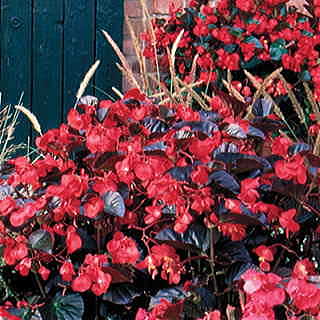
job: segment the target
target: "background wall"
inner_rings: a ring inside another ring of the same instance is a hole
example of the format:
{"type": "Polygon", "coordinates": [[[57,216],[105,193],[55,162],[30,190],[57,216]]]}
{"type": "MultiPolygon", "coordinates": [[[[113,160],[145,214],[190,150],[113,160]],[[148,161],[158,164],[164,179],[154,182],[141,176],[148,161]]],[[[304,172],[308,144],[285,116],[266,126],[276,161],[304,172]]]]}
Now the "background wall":
{"type": "MultiPolygon", "coordinates": [[[[125,0],[124,12],[125,16],[129,17],[132,24],[137,35],[143,31],[142,22],[142,9],[140,4],[140,0],[125,0]]],[[[168,13],[169,3],[172,2],[179,6],[185,6],[188,0],[146,0],[146,1],[150,14],[154,16],[166,16],[168,13]]],[[[128,28],[126,24],[124,24],[123,43],[123,50],[129,62],[132,66],[134,72],[138,72],[139,68],[138,67],[137,59],[135,53],[128,28]]],[[[130,84],[123,78],[123,92],[130,87],[130,84]]]]}
{"type": "MultiPolygon", "coordinates": [[[[44,131],[58,126],[75,102],[75,95],[83,76],[96,59],[101,59],[101,64],[96,74],[95,79],[90,85],[87,92],[101,97],[106,97],[100,90],[111,91],[112,86],[121,87],[121,76],[115,65],[116,55],[101,33],[101,29],[108,31],[121,47],[123,38],[123,9],[125,0],[0,0],[0,90],[3,94],[2,104],[17,104],[21,93],[24,92],[23,104],[31,109],[39,119],[44,131]]],[[[26,142],[27,138],[32,132],[28,121],[21,117],[22,121],[16,133],[17,140],[26,142]]]]}

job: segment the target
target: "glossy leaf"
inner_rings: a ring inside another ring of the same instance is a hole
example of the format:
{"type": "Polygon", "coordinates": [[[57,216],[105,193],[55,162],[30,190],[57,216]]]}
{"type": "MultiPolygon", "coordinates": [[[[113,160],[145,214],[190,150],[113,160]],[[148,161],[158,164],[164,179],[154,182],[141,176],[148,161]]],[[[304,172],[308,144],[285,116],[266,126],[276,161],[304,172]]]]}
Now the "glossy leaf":
{"type": "Polygon", "coordinates": [[[264,140],[265,139],[265,135],[261,130],[250,125],[249,124],[249,129],[247,133],[248,136],[256,137],[264,140]]]}
{"type": "Polygon", "coordinates": [[[252,110],[253,114],[256,116],[261,117],[265,117],[271,114],[273,105],[271,100],[267,98],[263,98],[259,99],[256,99],[253,105],[252,110]]]}
{"type": "Polygon", "coordinates": [[[277,40],[273,42],[270,46],[270,55],[271,59],[277,61],[281,60],[282,55],[288,52],[288,50],[286,47],[286,41],[283,39],[277,39],[277,40]]]}
{"type": "Polygon", "coordinates": [[[192,172],[192,166],[186,166],[184,167],[177,167],[171,168],[168,172],[172,177],[178,181],[188,181],[190,180],[190,176],[192,172]]]}
{"type": "Polygon", "coordinates": [[[223,188],[228,190],[237,195],[240,191],[240,186],[239,184],[234,177],[225,171],[223,170],[219,170],[214,172],[209,175],[209,182],[212,182],[218,185],[223,188]]]}
{"type": "Polygon", "coordinates": [[[262,43],[255,37],[253,36],[247,36],[244,41],[245,43],[249,43],[254,44],[256,48],[262,49],[263,47],[262,43]]]}
{"type": "Polygon", "coordinates": [[[218,154],[225,153],[237,153],[238,151],[238,146],[236,144],[232,143],[223,142],[218,148],[216,148],[212,154],[212,157],[216,159],[218,159],[217,156],[218,154]]]}
{"type": "Polygon", "coordinates": [[[207,111],[201,110],[199,112],[201,119],[201,120],[205,121],[209,121],[216,122],[220,121],[222,118],[220,114],[216,112],[211,111],[207,111]]]}
{"type": "Polygon", "coordinates": [[[142,122],[143,126],[148,129],[151,133],[163,133],[167,131],[168,131],[168,125],[163,121],[155,118],[147,117],[142,122]]]}
{"type": "Polygon", "coordinates": [[[167,147],[163,141],[159,141],[161,142],[158,142],[148,145],[144,147],[144,151],[151,151],[162,150],[162,151],[166,150],[167,147]]]}
{"type": "Polygon", "coordinates": [[[247,134],[245,133],[244,129],[241,128],[240,125],[232,123],[233,124],[229,124],[224,130],[229,136],[239,139],[245,139],[247,138],[247,134]]]}
{"type": "Polygon", "coordinates": [[[182,287],[171,287],[171,288],[160,290],[159,290],[155,296],[151,297],[150,304],[149,302],[149,307],[150,309],[157,305],[158,304],[160,304],[162,299],[164,299],[170,302],[170,303],[174,303],[177,301],[182,299],[186,297],[186,294],[182,287]]]}
{"type": "Polygon", "coordinates": [[[104,202],[104,211],[109,214],[115,216],[123,217],[125,214],[125,206],[124,201],[120,193],[111,191],[106,192],[102,197],[104,202]]]}
{"type": "Polygon", "coordinates": [[[109,108],[98,108],[96,114],[97,117],[100,122],[103,122],[107,116],[109,112],[109,108]]]}
{"type": "Polygon", "coordinates": [[[225,278],[225,283],[228,285],[233,285],[231,284],[235,281],[239,281],[241,278],[242,274],[243,274],[248,270],[250,269],[258,271],[259,269],[256,265],[251,262],[244,262],[246,263],[240,262],[238,262],[231,265],[230,265],[225,278]]]}
{"type": "Polygon", "coordinates": [[[122,305],[126,305],[132,303],[134,299],[142,294],[142,292],[137,288],[134,285],[126,283],[122,283],[124,284],[120,284],[114,285],[104,294],[102,299],[105,301],[108,301],[115,304],[122,305]]]}
{"type": "Polygon", "coordinates": [[[162,230],[156,235],[155,239],[160,240],[176,241],[194,246],[204,252],[209,248],[209,234],[208,229],[199,224],[193,224],[183,233],[176,233],[172,228],[167,228],[162,230]]]}
{"type": "Polygon", "coordinates": [[[216,307],[216,298],[213,294],[212,291],[207,289],[208,288],[201,287],[199,288],[195,288],[194,292],[197,294],[200,299],[200,300],[198,303],[198,305],[202,312],[206,312],[212,310],[216,307]]]}
{"type": "Polygon", "coordinates": [[[181,129],[179,130],[175,133],[174,138],[180,140],[184,139],[188,139],[195,136],[195,135],[192,131],[181,129]]]}
{"type": "Polygon", "coordinates": [[[310,151],[311,151],[311,146],[309,144],[303,143],[294,143],[293,145],[288,148],[288,154],[291,156],[298,153],[306,153],[310,151]]]}
{"type": "Polygon", "coordinates": [[[221,246],[221,254],[227,258],[230,262],[239,262],[237,261],[246,262],[252,262],[252,260],[248,251],[243,242],[239,241],[226,241],[228,242],[224,242],[221,246]]]}
{"type": "Polygon", "coordinates": [[[51,234],[47,231],[42,229],[38,229],[30,234],[29,239],[28,239],[31,246],[34,249],[40,250],[51,254],[52,253],[53,243],[53,238],[51,234]]]}
{"type": "Polygon", "coordinates": [[[41,308],[41,313],[46,320],[81,320],[84,313],[84,303],[82,298],[80,294],[61,295],[60,293],[57,293],[55,297],[42,309],[41,308]]]}
{"type": "Polygon", "coordinates": [[[191,130],[195,132],[201,132],[209,136],[211,136],[213,131],[215,131],[218,129],[217,125],[210,121],[182,121],[173,126],[174,129],[180,129],[184,127],[190,127],[191,130]]]}
{"type": "MultiPolygon", "coordinates": [[[[34,311],[28,308],[10,308],[8,311],[11,315],[19,317],[19,319],[24,320],[30,320],[35,319],[34,315],[34,311]]],[[[0,317],[0,319],[8,320],[7,319],[7,318],[0,317]]]]}

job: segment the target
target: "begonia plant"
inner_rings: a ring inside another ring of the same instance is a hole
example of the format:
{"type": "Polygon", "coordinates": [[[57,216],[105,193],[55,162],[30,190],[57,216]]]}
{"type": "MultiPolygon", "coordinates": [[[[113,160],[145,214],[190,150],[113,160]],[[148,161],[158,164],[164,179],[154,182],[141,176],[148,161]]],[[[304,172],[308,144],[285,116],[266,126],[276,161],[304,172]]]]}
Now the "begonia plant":
{"type": "MultiPolygon", "coordinates": [[[[320,319],[319,232],[319,173],[320,163],[319,112],[316,74],[317,34],[310,35],[314,30],[319,5],[314,0],[312,17],[303,15],[285,1],[219,1],[216,9],[211,8],[206,1],[192,0],[186,10],[172,9],[169,22],[156,20],[157,54],[161,55],[162,81],[171,80],[160,94],[149,95],[138,89],[132,89],[115,101],[83,97],[68,114],[67,122],[37,138],[36,143],[40,156],[34,160],[22,156],[8,161],[1,167],[0,203],[1,295],[0,317],[10,320],[51,319],[119,319],[152,320],[194,319],[201,320],[320,319]],[[272,89],[254,85],[259,79],[246,80],[240,73],[246,68],[252,72],[246,74],[255,78],[260,64],[263,78],[279,68],[288,55],[294,60],[302,45],[313,48],[299,63],[301,69],[291,70],[307,91],[306,110],[292,103],[292,113],[300,122],[295,130],[279,108],[277,98],[290,94],[290,102],[294,101],[296,86],[288,77],[281,78],[283,70],[271,79],[280,84],[272,89]],[[231,85],[247,98],[243,99],[229,87],[229,92],[223,92],[219,80],[230,77],[230,70],[236,82],[231,85]],[[175,43],[177,68],[172,70],[170,54],[175,43]],[[205,82],[204,88],[186,85],[191,78],[205,82]],[[190,73],[194,60],[198,67],[190,73]],[[183,38],[175,42],[183,29],[183,38]]],[[[152,57],[154,53],[154,41],[144,52],[152,57]]],[[[154,35],[143,34],[146,40],[154,35]]]]}

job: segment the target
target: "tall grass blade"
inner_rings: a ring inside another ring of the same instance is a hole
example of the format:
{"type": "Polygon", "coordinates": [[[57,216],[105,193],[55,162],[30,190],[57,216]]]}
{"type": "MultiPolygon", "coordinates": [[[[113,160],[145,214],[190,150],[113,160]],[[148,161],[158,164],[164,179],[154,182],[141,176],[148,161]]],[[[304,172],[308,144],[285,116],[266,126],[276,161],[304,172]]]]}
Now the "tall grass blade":
{"type": "Polygon", "coordinates": [[[311,105],[313,113],[319,114],[318,113],[320,112],[318,103],[315,100],[312,92],[308,84],[304,80],[303,84],[304,88],[305,89],[307,98],[311,105]]]}
{"type": "Polygon", "coordinates": [[[74,107],[75,109],[76,107],[78,102],[84,93],[86,88],[87,88],[88,84],[92,78],[93,76],[100,64],[100,60],[97,60],[90,68],[86,74],[84,78],[81,83],[76,95],[77,101],[74,107]]]}
{"type": "Polygon", "coordinates": [[[20,111],[28,118],[32,125],[35,131],[37,131],[41,136],[42,134],[41,127],[39,122],[36,117],[31,111],[24,107],[20,105],[16,105],[15,108],[20,111]]]}
{"type": "Polygon", "coordinates": [[[279,79],[283,82],[284,86],[288,93],[288,95],[292,103],[294,109],[299,118],[300,122],[305,124],[306,121],[303,109],[300,104],[293,91],[290,87],[288,83],[284,77],[280,72],[279,75],[279,79]]]}
{"type": "Polygon", "coordinates": [[[207,105],[200,95],[199,95],[193,90],[192,86],[188,85],[178,78],[176,78],[177,82],[184,88],[185,88],[190,95],[198,102],[202,109],[207,110],[205,111],[209,111],[211,110],[210,106],[207,105]]]}
{"type": "Polygon", "coordinates": [[[104,30],[102,30],[103,35],[112,47],[115,52],[119,58],[125,71],[126,71],[127,76],[129,79],[134,85],[137,88],[141,91],[142,91],[140,86],[135,77],[131,68],[124,55],[118,46],[109,34],[104,30]]]}
{"type": "Polygon", "coordinates": [[[131,22],[129,18],[127,17],[126,16],[125,20],[129,30],[133,45],[137,59],[138,59],[140,74],[142,76],[143,84],[143,89],[145,93],[149,87],[149,80],[146,74],[147,72],[146,67],[146,63],[145,58],[142,52],[142,51],[138,37],[137,37],[131,22]]]}

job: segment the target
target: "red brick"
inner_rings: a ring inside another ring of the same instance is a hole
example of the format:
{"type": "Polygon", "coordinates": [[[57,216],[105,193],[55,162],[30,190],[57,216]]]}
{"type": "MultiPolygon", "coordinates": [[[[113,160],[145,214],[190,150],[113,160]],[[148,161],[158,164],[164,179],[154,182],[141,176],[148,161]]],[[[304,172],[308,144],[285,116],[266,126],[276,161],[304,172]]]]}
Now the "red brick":
{"type": "Polygon", "coordinates": [[[153,0],[153,9],[154,13],[156,13],[165,14],[169,12],[169,5],[172,1],[176,6],[183,6],[184,2],[184,0],[173,0],[175,1],[169,0],[153,0]]]}
{"type": "MultiPolygon", "coordinates": [[[[144,31],[143,23],[141,18],[127,18],[129,19],[135,33],[137,37],[138,37],[140,33],[144,31]]],[[[129,28],[126,22],[124,22],[123,31],[124,39],[128,38],[132,38],[131,37],[130,33],[129,28]]]]}
{"type": "Polygon", "coordinates": [[[124,1],[125,5],[124,12],[126,16],[131,17],[141,17],[142,15],[142,8],[139,0],[128,0],[124,1]]]}
{"type": "Polygon", "coordinates": [[[135,55],[135,51],[132,40],[130,39],[124,39],[123,42],[123,53],[126,55],[135,55]]]}

